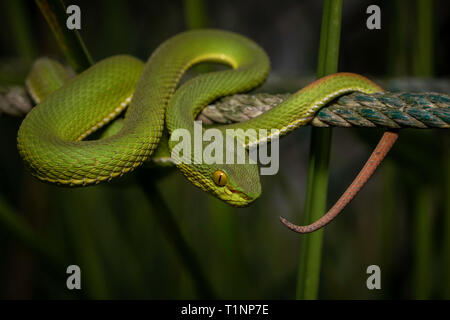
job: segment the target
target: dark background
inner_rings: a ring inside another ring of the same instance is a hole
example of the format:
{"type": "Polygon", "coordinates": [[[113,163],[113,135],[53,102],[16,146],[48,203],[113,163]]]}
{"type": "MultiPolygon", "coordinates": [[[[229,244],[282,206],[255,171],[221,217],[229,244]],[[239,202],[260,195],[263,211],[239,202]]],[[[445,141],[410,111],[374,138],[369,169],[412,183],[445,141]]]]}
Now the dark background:
{"type": "MultiPolygon", "coordinates": [[[[69,292],[65,286],[65,268],[50,265],[0,223],[0,298],[127,298],[186,299],[199,297],[195,283],[173,243],[173,235],[161,225],[145,194],[135,182],[140,174],[156,180],[155,173],[142,168],[116,182],[80,189],[59,188],[36,181],[25,169],[16,149],[16,134],[22,118],[0,114],[0,195],[13,213],[24,217],[34,233],[43,238],[51,249],[62,253],[70,264],[80,265],[82,272],[82,292],[69,292]]],[[[387,161],[339,219],[325,229],[319,299],[450,298],[450,231],[448,134],[442,130],[405,130],[387,161]],[[366,267],[373,264],[380,265],[382,272],[382,291],[366,289],[366,267]]],[[[157,181],[158,189],[170,208],[187,244],[199,261],[201,272],[213,288],[214,297],[233,299],[290,299],[295,297],[299,249],[303,236],[290,232],[278,222],[279,214],[299,223],[303,209],[309,146],[309,128],[303,128],[281,140],[281,162],[279,175],[262,177],[263,194],[255,204],[245,209],[231,208],[194,187],[175,170],[157,181]]],[[[314,76],[316,72],[322,9],[321,1],[206,1],[207,18],[203,23],[210,27],[234,31],[253,39],[267,51],[272,63],[271,81],[314,76]]],[[[417,49],[416,1],[376,1],[344,0],[339,70],[359,73],[373,78],[407,77],[413,76],[417,49]],[[382,30],[366,29],[366,7],[375,3],[381,7],[382,30]]],[[[66,5],[76,4],[81,7],[82,21],[81,35],[95,61],[120,53],[131,54],[145,60],[162,41],[190,27],[183,1],[103,1],[65,1],[66,5]]],[[[22,84],[30,64],[36,57],[45,55],[65,61],[51,32],[34,1],[22,1],[23,11],[14,13],[8,0],[0,0],[0,63],[15,70],[1,77],[0,85],[22,84]]],[[[381,134],[380,130],[334,129],[331,157],[328,207],[334,202],[360,169],[381,134]]],[[[448,51],[449,1],[434,1],[434,47],[433,78],[444,79],[449,77],[448,51]]]]}

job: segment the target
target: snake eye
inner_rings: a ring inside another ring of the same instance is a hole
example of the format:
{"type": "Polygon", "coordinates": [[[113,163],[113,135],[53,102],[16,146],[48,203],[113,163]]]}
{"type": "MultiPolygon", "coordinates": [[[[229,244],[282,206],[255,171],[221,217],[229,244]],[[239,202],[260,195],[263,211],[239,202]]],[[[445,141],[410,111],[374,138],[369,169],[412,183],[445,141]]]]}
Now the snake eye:
{"type": "Polygon", "coordinates": [[[222,171],[220,170],[218,170],[214,172],[212,177],[215,184],[222,187],[226,185],[227,183],[227,178],[226,174],[222,171]]]}

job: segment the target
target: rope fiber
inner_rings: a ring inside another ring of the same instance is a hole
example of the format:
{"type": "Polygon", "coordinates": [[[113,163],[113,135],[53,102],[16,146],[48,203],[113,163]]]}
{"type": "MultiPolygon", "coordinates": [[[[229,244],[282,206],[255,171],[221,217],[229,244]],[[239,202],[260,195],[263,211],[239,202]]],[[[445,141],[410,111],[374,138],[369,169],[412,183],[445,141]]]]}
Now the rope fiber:
{"type": "MultiPolygon", "coordinates": [[[[341,97],[320,110],[310,124],[319,127],[360,127],[393,129],[408,128],[439,128],[443,129],[450,128],[450,96],[445,94],[429,92],[425,93],[389,92],[370,94],[356,92],[341,97]]],[[[216,123],[228,123],[241,122],[257,116],[275,107],[288,98],[290,94],[263,94],[239,94],[223,98],[205,108],[199,116],[200,119],[209,124],[216,123]]]]}

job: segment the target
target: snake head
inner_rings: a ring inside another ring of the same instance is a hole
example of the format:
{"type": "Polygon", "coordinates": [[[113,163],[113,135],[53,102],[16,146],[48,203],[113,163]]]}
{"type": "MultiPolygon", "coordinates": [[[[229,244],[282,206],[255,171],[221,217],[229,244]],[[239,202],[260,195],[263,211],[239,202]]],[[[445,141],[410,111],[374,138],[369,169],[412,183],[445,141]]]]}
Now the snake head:
{"type": "Polygon", "coordinates": [[[261,188],[259,174],[259,167],[255,164],[203,164],[199,165],[193,164],[188,165],[180,164],[178,166],[181,172],[195,185],[205,191],[212,194],[221,200],[235,207],[244,207],[249,205],[261,195],[261,188]]]}

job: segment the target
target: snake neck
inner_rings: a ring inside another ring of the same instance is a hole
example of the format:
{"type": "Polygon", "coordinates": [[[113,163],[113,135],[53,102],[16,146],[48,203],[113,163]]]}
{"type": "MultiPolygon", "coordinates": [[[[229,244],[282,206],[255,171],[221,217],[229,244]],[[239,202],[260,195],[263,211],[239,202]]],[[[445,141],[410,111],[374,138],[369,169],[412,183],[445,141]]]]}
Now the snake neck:
{"type": "Polygon", "coordinates": [[[222,131],[232,130],[239,133],[237,134],[239,142],[243,144],[247,148],[285,135],[296,129],[309,123],[320,109],[335,99],[345,94],[357,91],[367,93],[382,91],[380,87],[370,80],[360,75],[351,73],[337,73],[319,79],[292,95],[291,97],[272,109],[256,117],[243,122],[221,126],[222,131]],[[256,135],[252,132],[256,129],[256,135]]]}
{"type": "MultiPolygon", "coordinates": [[[[216,99],[233,94],[249,91],[263,83],[269,73],[270,65],[268,57],[262,49],[253,42],[235,34],[220,32],[209,39],[190,57],[185,53],[186,65],[183,72],[193,64],[203,62],[214,62],[229,65],[233,69],[208,73],[200,75],[188,81],[178,88],[170,100],[166,115],[166,125],[171,136],[177,130],[184,130],[194,133],[194,120],[204,107],[216,99]]],[[[169,141],[170,150],[173,144],[169,141]]]]}

